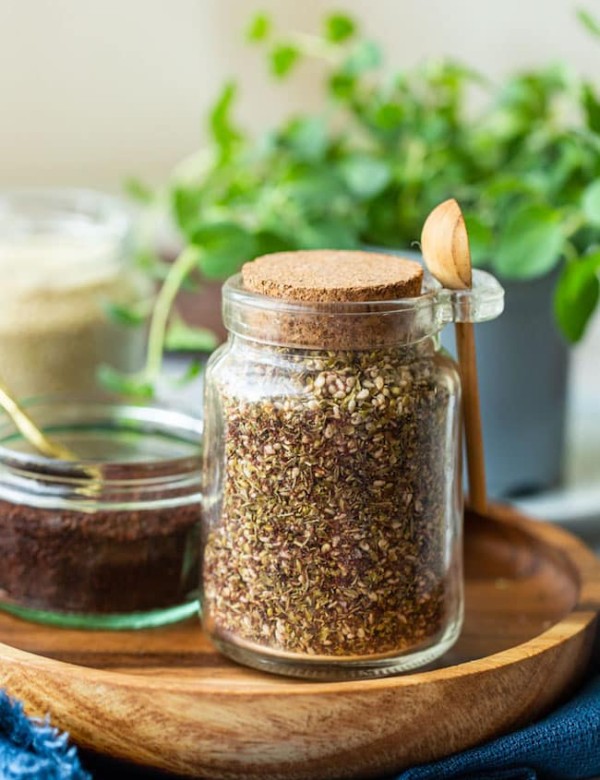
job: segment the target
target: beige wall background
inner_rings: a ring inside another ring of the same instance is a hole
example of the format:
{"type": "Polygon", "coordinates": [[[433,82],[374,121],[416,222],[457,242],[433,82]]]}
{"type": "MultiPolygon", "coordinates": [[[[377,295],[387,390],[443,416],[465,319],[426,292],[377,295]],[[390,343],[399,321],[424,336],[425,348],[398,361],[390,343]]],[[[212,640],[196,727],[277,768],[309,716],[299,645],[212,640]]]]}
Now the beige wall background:
{"type": "MultiPolygon", "coordinates": [[[[135,173],[154,182],[163,181],[174,164],[202,144],[204,112],[226,77],[239,77],[242,86],[241,119],[256,129],[265,126],[295,106],[316,104],[315,84],[319,73],[305,68],[292,83],[283,87],[270,83],[260,52],[243,44],[243,31],[252,12],[263,7],[273,12],[281,25],[307,31],[315,30],[326,9],[345,9],[359,17],[370,35],[383,42],[390,65],[410,67],[426,57],[449,54],[473,64],[494,78],[511,68],[559,59],[568,60],[577,70],[597,75],[600,51],[575,20],[575,4],[567,0],[357,0],[272,0],[260,3],[253,0],[0,0],[0,186],[47,184],[80,184],[118,190],[125,176],[135,173]]],[[[579,4],[597,10],[596,0],[582,0],[579,4]]]]}

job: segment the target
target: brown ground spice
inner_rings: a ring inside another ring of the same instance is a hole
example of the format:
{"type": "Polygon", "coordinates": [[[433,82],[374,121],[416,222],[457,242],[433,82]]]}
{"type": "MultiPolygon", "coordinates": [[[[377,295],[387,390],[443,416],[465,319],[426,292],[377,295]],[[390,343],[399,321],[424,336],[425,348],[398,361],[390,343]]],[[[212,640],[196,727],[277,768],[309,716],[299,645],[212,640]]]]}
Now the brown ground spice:
{"type": "Polygon", "coordinates": [[[458,381],[450,360],[433,353],[430,342],[416,346],[365,351],[290,351],[253,345],[262,358],[231,361],[218,378],[224,419],[224,492],[219,517],[207,533],[203,563],[204,615],[210,630],[232,642],[241,641],[281,651],[332,656],[369,656],[407,650],[435,640],[443,627],[452,571],[449,575],[445,538],[448,522],[446,461],[449,407],[458,402],[458,381]]]}
{"type": "Polygon", "coordinates": [[[197,530],[201,512],[198,504],[160,509],[87,512],[26,506],[0,500],[0,597],[3,601],[35,609],[90,614],[125,613],[164,608],[181,604],[197,586],[197,530]]]}

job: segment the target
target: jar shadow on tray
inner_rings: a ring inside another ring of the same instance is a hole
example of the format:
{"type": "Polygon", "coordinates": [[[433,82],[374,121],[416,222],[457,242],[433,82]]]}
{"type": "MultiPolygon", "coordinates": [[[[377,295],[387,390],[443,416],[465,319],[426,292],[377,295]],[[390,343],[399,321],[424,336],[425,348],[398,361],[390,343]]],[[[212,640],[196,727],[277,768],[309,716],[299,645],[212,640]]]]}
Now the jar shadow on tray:
{"type": "Polygon", "coordinates": [[[127,629],[164,625],[197,613],[198,558],[200,507],[201,421],[187,414],[162,408],[103,402],[39,399],[26,404],[29,411],[45,431],[77,453],[81,461],[50,460],[35,454],[6,418],[0,420],[0,553],[3,563],[0,573],[0,608],[27,619],[62,626],[86,628],[127,629]]]}

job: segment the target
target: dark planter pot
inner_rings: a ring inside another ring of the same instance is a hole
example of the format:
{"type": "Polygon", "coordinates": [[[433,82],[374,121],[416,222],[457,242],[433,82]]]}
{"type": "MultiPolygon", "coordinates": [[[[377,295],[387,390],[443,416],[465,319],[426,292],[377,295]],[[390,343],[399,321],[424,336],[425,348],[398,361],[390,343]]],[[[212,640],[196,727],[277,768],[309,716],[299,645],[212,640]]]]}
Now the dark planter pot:
{"type": "Polygon", "coordinates": [[[223,322],[221,308],[222,302],[221,295],[222,281],[203,282],[200,290],[196,292],[183,291],[178,295],[177,307],[185,321],[195,326],[208,328],[214,332],[220,341],[225,341],[227,334],[223,322]]]}
{"type": "MultiPolygon", "coordinates": [[[[558,332],[553,315],[553,290],[559,272],[554,272],[540,279],[523,282],[502,282],[506,290],[505,311],[497,320],[476,326],[477,357],[484,432],[488,488],[491,495],[499,497],[523,495],[541,491],[557,486],[562,476],[566,420],[566,407],[569,352],[567,345],[558,332]]],[[[442,344],[454,354],[454,329],[448,326],[442,335],[442,344]]]]}

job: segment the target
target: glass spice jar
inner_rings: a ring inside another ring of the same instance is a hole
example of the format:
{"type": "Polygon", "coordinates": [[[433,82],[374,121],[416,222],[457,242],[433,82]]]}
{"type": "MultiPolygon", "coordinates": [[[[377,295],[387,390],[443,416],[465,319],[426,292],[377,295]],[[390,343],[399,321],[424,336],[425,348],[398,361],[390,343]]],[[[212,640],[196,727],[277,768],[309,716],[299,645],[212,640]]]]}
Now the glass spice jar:
{"type": "Polygon", "coordinates": [[[70,188],[39,188],[0,191],[0,363],[3,375],[9,378],[12,392],[19,398],[54,395],[101,396],[96,370],[103,363],[127,373],[141,369],[145,357],[146,325],[125,324],[109,314],[110,307],[131,307],[143,311],[153,294],[153,283],[134,264],[131,217],[123,201],[104,193],[70,188]]]}
{"type": "Polygon", "coordinates": [[[485,321],[501,313],[504,291],[488,273],[474,272],[474,289],[452,293],[425,276],[419,264],[386,255],[318,250],[266,256],[251,263],[224,285],[224,320],[230,334],[228,342],[212,356],[206,371],[201,599],[205,629],[221,652],[238,661],[267,671],[312,678],[372,677],[411,669],[437,658],[458,638],[463,614],[461,543],[462,504],[460,462],[460,382],[455,364],[439,347],[438,333],[448,321],[485,321]]]}
{"type": "Polygon", "coordinates": [[[39,400],[26,405],[36,422],[55,439],[74,450],[82,460],[74,462],[49,459],[36,454],[5,416],[0,417],[0,602],[0,608],[29,620],[63,626],[86,628],[123,629],[158,626],[197,614],[202,422],[183,413],[155,407],[88,401],[39,400]]]}

